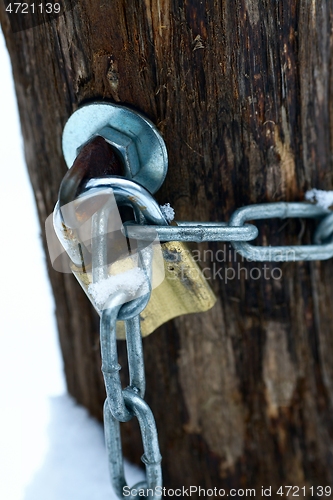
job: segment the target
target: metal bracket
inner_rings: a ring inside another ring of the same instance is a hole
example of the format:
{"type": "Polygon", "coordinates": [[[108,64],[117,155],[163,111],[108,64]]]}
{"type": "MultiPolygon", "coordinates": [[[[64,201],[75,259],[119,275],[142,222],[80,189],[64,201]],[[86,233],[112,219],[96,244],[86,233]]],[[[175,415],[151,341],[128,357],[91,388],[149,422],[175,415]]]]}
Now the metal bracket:
{"type": "Polygon", "coordinates": [[[63,133],[63,140],[62,144],[64,157],[68,167],[72,166],[80,148],[94,137],[99,135],[117,149],[123,160],[125,169],[125,177],[133,180],[142,185],[152,193],[156,192],[164,182],[168,167],[167,151],[163,138],[154,124],[137,112],[123,106],[105,102],[96,102],[85,105],[72,114],[65,126],[63,133]]]}

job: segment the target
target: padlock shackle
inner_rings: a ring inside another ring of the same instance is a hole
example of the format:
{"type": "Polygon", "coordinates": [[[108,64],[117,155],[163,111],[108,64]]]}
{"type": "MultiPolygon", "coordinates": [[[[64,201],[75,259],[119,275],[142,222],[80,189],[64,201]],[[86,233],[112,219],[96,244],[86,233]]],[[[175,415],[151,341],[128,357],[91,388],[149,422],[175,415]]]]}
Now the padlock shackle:
{"type": "MultiPolygon", "coordinates": [[[[91,179],[83,186],[80,194],[76,199],[84,198],[89,194],[96,195],[104,190],[111,189],[116,200],[120,204],[124,202],[132,207],[136,214],[140,213],[142,214],[146,224],[167,226],[168,223],[163,214],[160,207],[149,191],[139,184],[134,181],[117,176],[110,176],[108,177],[91,179]]],[[[77,267],[81,267],[83,262],[87,265],[91,263],[91,255],[89,251],[82,242],[79,241],[76,235],[78,218],[76,219],[75,209],[66,211],[66,218],[62,213],[62,208],[58,202],[54,211],[54,227],[59,239],[62,241],[65,248],[72,261],[77,267]]],[[[65,207],[74,200],[68,199],[65,207]]]]}
{"type": "Polygon", "coordinates": [[[99,191],[103,189],[111,188],[117,202],[129,204],[133,209],[142,213],[148,224],[159,225],[169,225],[160,207],[156,201],[146,188],[132,180],[127,179],[119,176],[106,176],[108,177],[90,179],[82,188],[79,198],[88,192],[91,193],[91,190],[99,191]]]}

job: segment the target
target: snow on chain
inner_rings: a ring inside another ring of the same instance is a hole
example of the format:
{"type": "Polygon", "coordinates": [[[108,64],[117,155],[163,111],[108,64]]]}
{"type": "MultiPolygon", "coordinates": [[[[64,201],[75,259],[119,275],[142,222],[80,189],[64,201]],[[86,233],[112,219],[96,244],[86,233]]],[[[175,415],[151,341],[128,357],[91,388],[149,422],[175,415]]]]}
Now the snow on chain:
{"type": "Polygon", "coordinates": [[[305,193],[305,199],[309,201],[316,202],[316,206],[317,205],[325,209],[328,209],[332,204],[333,206],[333,191],[327,191],[316,189],[315,188],[310,190],[305,193]]]}
{"type": "MultiPolygon", "coordinates": [[[[134,297],[140,288],[146,281],[147,277],[144,271],[138,267],[136,267],[116,275],[112,275],[96,283],[90,284],[88,288],[88,292],[91,296],[98,307],[102,308],[109,297],[116,292],[120,290],[126,290],[129,294],[130,297],[134,297]]],[[[146,282],[146,285],[141,294],[148,293],[149,290],[146,282]]]]}
{"type": "Polygon", "coordinates": [[[169,222],[173,221],[175,216],[175,212],[174,210],[170,205],[170,203],[166,203],[165,205],[161,206],[160,207],[163,214],[167,220],[169,222]]]}

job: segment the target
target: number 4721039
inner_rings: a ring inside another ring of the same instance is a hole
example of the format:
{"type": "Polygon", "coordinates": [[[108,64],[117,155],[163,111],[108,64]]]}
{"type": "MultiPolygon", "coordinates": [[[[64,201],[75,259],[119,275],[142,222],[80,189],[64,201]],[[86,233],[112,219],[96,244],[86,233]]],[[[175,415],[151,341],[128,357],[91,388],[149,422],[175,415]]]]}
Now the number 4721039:
{"type": "Polygon", "coordinates": [[[282,496],[291,497],[299,497],[309,495],[315,497],[319,497],[323,496],[330,497],[332,493],[332,488],[329,486],[313,486],[309,487],[303,486],[304,487],[294,486],[280,486],[275,494],[282,496]]]}
{"type": "Polygon", "coordinates": [[[55,14],[59,14],[61,9],[60,3],[37,3],[39,2],[33,3],[14,3],[10,2],[6,8],[6,12],[13,14],[31,14],[38,13],[55,14]]]}

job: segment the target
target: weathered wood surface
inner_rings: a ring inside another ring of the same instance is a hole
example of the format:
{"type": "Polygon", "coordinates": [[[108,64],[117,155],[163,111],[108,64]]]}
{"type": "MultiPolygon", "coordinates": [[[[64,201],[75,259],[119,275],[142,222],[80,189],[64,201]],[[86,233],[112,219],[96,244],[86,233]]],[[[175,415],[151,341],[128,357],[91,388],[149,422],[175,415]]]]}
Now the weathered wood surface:
{"type": "MultiPolygon", "coordinates": [[[[157,197],[160,202],[171,202],[179,220],[226,220],[238,206],[265,201],[301,200],[309,187],[332,189],[333,94],[332,49],[333,3],[325,0],[223,0],[96,1],[82,0],[69,12],[50,23],[12,35],[1,3],[0,16],[12,60],[24,137],[26,157],[42,228],[56,201],[59,184],[66,170],[61,151],[61,132],[68,116],[81,104],[94,99],[107,99],[136,107],[156,123],[166,140],[170,161],[168,177],[157,197]]],[[[288,485],[324,485],[333,483],[332,453],[333,353],[333,262],[269,265],[268,269],[281,268],[282,279],[265,279],[262,263],[218,262],[216,257],[205,265],[237,268],[238,263],[250,270],[258,266],[262,274],[260,279],[245,279],[245,271],[226,283],[217,276],[211,283],[220,300],[213,310],[204,314],[178,318],[144,340],[148,388],[147,399],[155,414],[160,436],[165,484],[170,487],[195,484],[205,487],[252,487],[288,485]]],[[[56,312],[69,392],[100,419],[104,393],[100,368],[98,319],[73,277],[49,270],[56,302],[56,312]]],[[[263,240],[271,244],[309,242],[310,233],[296,221],[285,223],[273,221],[263,240]]],[[[124,436],[126,455],[136,461],[142,450],[136,425],[126,424],[124,436]]],[[[215,251],[229,247],[213,243],[200,248],[215,251]]]]}

